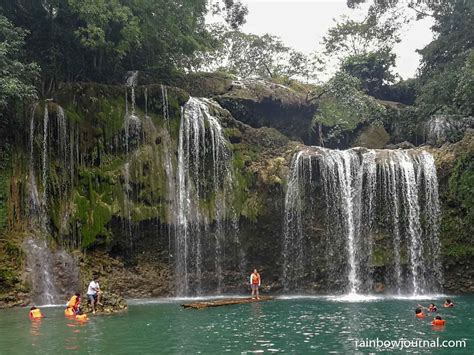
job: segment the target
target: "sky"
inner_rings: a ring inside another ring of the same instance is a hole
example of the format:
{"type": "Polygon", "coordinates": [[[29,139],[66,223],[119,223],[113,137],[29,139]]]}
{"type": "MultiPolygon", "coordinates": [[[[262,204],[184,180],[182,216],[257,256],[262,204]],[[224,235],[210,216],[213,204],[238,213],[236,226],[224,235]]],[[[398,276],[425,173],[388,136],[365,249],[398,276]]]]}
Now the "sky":
{"type": "MultiPolygon", "coordinates": [[[[242,0],[248,7],[247,23],[241,28],[243,32],[261,35],[267,33],[279,36],[286,45],[306,54],[311,54],[316,48],[321,48],[320,43],[327,30],[335,24],[334,19],[339,19],[343,14],[357,19],[363,16],[363,11],[349,9],[346,5],[346,0],[242,0]]],[[[397,55],[397,59],[395,71],[404,79],[415,76],[420,57],[414,50],[422,48],[432,40],[431,23],[430,18],[412,23],[403,31],[402,42],[396,45],[394,51],[397,55]]]]}

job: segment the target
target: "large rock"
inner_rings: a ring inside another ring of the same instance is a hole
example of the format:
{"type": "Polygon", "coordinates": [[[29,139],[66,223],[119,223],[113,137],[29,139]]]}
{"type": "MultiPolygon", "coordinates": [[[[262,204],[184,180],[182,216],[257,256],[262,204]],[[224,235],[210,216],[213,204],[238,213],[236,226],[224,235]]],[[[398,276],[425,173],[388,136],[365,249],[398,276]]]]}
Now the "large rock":
{"type": "Polygon", "coordinates": [[[434,115],[427,121],[422,123],[417,129],[422,137],[422,141],[433,146],[439,146],[447,142],[453,143],[461,140],[466,130],[470,128],[474,128],[474,117],[463,117],[455,115],[434,115]]]}
{"type": "Polygon", "coordinates": [[[370,125],[361,129],[361,130],[356,137],[352,145],[352,146],[357,147],[365,147],[371,149],[380,149],[384,147],[390,140],[390,136],[382,125],[370,125]]]}
{"type": "Polygon", "coordinates": [[[262,80],[246,80],[244,81],[234,81],[230,90],[224,94],[216,97],[215,98],[223,108],[228,109],[234,118],[255,128],[264,127],[271,127],[277,129],[288,137],[292,139],[303,141],[309,143],[313,116],[316,110],[316,106],[309,102],[304,94],[283,85],[277,84],[262,80]]]}

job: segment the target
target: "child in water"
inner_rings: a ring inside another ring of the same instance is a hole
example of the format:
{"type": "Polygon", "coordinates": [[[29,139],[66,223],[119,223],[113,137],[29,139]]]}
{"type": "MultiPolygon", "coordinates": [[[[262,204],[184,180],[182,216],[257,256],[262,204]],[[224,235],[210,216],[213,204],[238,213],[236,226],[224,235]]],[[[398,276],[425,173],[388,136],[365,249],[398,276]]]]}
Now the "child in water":
{"type": "Polygon", "coordinates": [[[454,303],[449,299],[446,299],[445,303],[443,305],[444,308],[447,308],[454,307],[454,303]]]}
{"type": "Polygon", "coordinates": [[[423,318],[427,316],[423,313],[423,312],[421,308],[416,308],[415,311],[415,316],[418,318],[423,318]]]}

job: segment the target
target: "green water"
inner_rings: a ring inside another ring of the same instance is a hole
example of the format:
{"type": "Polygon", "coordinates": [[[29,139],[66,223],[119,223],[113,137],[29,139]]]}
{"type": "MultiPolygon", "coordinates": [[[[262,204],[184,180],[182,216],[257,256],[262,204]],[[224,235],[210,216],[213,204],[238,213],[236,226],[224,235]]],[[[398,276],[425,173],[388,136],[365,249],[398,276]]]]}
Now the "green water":
{"type": "Polygon", "coordinates": [[[440,309],[439,314],[448,321],[444,329],[435,329],[430,325],[431,317],[423,320],[414,318],[414,308],[418,302],[425,304],[431,301],[441,305],[442,298],[423,300],[380,299],[362,302],[351,302],[325,298],[301,299],[281,299],[265,302],[197,310],[182,309],[177,301],[138,303],[131,303],[126,313],[110,316],[92,316],[89,322],[83,324],[63,318],[63,308],[42,308],[47,318],[40,321],[29,321],[27,309],[0,310],[0,354],[60,354],[64,353],[143,354],[185,354],[204,353],[221,354],[225,352],[233,354],[252,353],[292,352],[298,354],[314,353],[323,354],[331,352],[344,354],[377,352],[376,348],[356,348],[355,340],[375,339],[384,340],[414,339],[433,340],[465,340],[468,347],[457,349],[419,349],[390,350],[395,353],[417,352],[421,353],[474,354],[474,296],[452,297],[457,307],[450,309],[440,309]]]}

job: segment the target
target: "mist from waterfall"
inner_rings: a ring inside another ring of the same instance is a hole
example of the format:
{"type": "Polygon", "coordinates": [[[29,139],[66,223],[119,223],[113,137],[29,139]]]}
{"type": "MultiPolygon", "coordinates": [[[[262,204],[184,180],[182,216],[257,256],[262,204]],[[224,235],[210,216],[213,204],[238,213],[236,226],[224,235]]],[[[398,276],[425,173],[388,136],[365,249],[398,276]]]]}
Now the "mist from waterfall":
{"type": "Polygon", "coordinates": [[[307,147],[294,155],[291,167],[285,201],[285,214],[283,236],[283,281],[287,292],[306,290],[314,287],[331,292],[342,292],[351,294],[368,293],[372,291],[374,281],[381,282],[393,293],[404,293],[421,294],[435,291],[440,285],[442,276],[439,261],[439,248],[438,230],[440,213],[437,178],[433,157],[425,151],[409,150],[372,150],[357,148],[343,151],[326,149],[318,147],[307,147]],[[390,266],[382,272],[384,276],[376,275],[375,265],[381,257],[390,266]]]}

